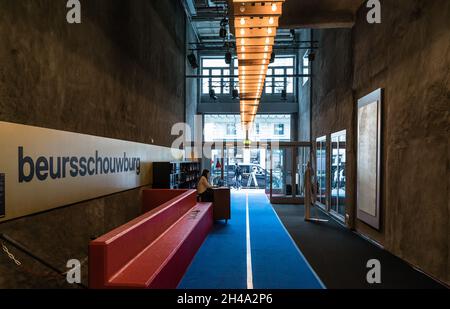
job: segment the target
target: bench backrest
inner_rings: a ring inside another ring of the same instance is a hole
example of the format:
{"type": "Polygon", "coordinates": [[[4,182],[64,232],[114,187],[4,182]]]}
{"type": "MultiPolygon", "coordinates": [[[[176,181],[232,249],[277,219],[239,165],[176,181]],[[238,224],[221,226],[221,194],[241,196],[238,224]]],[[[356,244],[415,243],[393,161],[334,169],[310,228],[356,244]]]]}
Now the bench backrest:
{"type": "Polygon", "coordinates": [[[142,201],[143,199],[142,208],[142,213],[150,211],[158,207],[182,194],[187,192],[187,189],[176,190],[166,189],[146,189],[142,191],[142,201]]]}
{"type": "Polygon", "coordinates": [[[122,226],[98,238],[90,243],[89,250],[89,268],[90,286],[94,288],[102,288],[107,281],[162,234],[182,216],[197,204],[196,200],[197,192],[194,190],[183,191],[177,196],[150,211],[122,226]]]}

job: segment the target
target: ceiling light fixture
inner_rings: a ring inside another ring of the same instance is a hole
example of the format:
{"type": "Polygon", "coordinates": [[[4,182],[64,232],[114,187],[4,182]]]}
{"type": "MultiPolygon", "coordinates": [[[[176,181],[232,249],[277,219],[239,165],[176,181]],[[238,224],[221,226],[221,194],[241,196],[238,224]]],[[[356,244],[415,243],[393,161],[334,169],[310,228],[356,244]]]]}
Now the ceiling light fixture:
{"type": "Polygon", "coordinates": [[[196,55],[193,52],[187,56],[188,60],[190,64],[193,69],[197,69],[199,67],[197,61],[196,55]]]}
{"type": "Polygon", "coordinates": [[[281,7],[285,0],[268,1],[268,2],[253,0],[233,0],[234,10],[234,27],[237,38],[237,45],[239,81],[239,91],[241,118],[243,130],[247,132],[251,127],[257,113],[263,91],[268,69],[269,62],[273,62],[273,46],[277,32],[278,20],[281,15],[281,7]]]}
{"type": "Polygon", "coordinates": [[[228,19],[226,17],[222,19],[220,23],[220,28],[219,35],[220,37],[225,39],[227,36],[227,27],[229,23],[228,19]]]}
{"type": "Polygon", "coordinates": [[[232,55],[231,52],[227,52],[225,55],[225,63],[227,64],[231,64],[232,59],[232,55]]]}

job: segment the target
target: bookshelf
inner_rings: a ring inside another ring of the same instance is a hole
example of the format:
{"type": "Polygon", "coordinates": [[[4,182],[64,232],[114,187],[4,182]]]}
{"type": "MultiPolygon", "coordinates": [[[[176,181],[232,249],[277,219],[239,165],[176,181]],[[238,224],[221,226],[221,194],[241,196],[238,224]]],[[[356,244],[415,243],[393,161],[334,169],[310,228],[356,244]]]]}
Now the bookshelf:
{"type": "Polygon", "coordinates": [[[199,178],[201,174],[201,167],[199,162],[193,161],[189,161],[187,162],[157,162],[153,163],[153,188],[160,189],[195,189],[199,178]]]}

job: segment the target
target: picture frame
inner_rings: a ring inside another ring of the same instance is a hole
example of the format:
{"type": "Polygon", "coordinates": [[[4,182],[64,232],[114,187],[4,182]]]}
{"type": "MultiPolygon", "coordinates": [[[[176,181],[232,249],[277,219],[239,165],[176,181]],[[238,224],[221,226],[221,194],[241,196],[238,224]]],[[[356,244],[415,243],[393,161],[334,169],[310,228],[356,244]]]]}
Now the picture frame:
{"type": "Polygon", "coordinates": [[[357,212],[357,218],[377,230],[381,229],[381,173],[382,129],[382,121],[383,89],[380,88],[358,100],[357,109],[357,186],[356,190],[357,212]]]}

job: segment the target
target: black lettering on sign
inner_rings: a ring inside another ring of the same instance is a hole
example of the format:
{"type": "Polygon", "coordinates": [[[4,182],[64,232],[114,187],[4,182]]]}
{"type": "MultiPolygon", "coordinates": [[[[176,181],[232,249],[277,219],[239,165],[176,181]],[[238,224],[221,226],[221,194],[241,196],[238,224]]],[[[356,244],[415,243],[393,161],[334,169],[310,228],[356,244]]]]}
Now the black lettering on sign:
{"type": "Polygon", "coordinates": [[[35,158],[26,155],[24,149],[21,145],[18,149],[18,179],[19,183],[30,183],[35,177],[38,181],[55,180],[70,177],[75,178],[79,176],[83,177],[88,175],[90,176],[104,174],[113,174],[133,172],[140,176],[141,170],[141,159],[138,157],[129,157],[125,151],[122,157],[105,157],[100,155],[98,149],[92,157],[60,156],[56,157],[52,156],[48,158],[43,156],[35,158]]]}
{"type": "Polygon", "coordinates": [[[0,174],[0,218],[5,216],[5,174],[0,174]]]}

